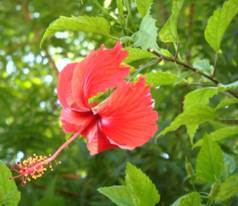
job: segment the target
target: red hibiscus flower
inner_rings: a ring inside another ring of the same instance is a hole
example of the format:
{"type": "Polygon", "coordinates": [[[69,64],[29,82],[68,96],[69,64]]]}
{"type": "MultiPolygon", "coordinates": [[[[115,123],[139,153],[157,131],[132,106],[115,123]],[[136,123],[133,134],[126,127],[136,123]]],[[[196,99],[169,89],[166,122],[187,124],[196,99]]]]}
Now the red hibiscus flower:
{"type": "Polygon", "coordinates": [[[106,49],[103,47],[98,50],[93,52],[81,62],[67,65],[59,75],[58,92],[58,96],[63,108],[61,115],[61,119],[64,131],[67,133],[74,133],[71,137],[58,148],[52,155],[44,156],[43,155],[30,157],[22,162],[17,164],[12,168],[18,175],[12,178],[21,180],[23,185],[27,182],[40,177],[46,172],[47,168],[52,168],[52,163],[65,148],[80,134],[87,139],[87,147],[92,155],[99,153],[105,150],[115,148],[132,149],[146,143],[154,134],[157,129],[157,114],[152,108],[152,100],[149,88],[142,77],[135,83],[124,81],[125,77],[129,74],[129,67],[121,64],[122,60],[127,57],[127,52],[123,50],[119,42],[113,49],[106,49]],[[108,89],[114,90],[109,97],[100,103],[90,103],[89,99],[100,92],[104,92],[108,89]]]}
{"type": "Polygon", "coordinates": [[[158,117],[156,112],[152,108],[152,100],[149,88],[145,85],[145,81],[142,77],[135,83],[125,81],[125,77],[129,74],[129,67],[121,63],[127,57],[128,53],[122,50],[121,44],[117,43],[113,49],[106,49],[102,47],[98,50],[94,51],[81,62],[73,63],[66,66],[59,74],[58,91],[58,96],[63,108],[61,115],[61,119],[64,131],[67,133],[79,133],[87,139],[87,145],[88,149],[92,155],[99,153],[105,150],[117,147],[130,150],[146,143],[154,134],[157,129],[157,122],[158,117]],[[114,90],[107,99],[100,103],[89,103],[89,99],[100,92],[104,92],[108,89],[114,90]]]}

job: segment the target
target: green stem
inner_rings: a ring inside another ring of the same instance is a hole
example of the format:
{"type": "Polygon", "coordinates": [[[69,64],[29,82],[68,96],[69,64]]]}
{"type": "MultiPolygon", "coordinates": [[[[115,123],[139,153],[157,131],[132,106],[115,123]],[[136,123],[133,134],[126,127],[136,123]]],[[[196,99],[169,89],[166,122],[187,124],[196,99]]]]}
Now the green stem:
{"type": "Polygon", "coordinates": [[[216,66],[218,58],[218,54],[216,52],[214,60],[214,69],[212,73],[212,77],[215,77],[216,73],[216,66]]]}

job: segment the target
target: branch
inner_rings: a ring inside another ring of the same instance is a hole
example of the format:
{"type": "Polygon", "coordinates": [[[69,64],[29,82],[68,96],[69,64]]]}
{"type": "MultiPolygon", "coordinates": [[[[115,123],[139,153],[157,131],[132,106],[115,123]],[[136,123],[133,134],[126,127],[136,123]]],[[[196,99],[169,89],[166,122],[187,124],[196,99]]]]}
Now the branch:
{"type": "Polygon", "coordinates": [[[238,125],[238,119],[219,119],[219,121],[225,123],[225,124],[238,125]]]}
{"type": "Polygon", "coordinates": [[[56,75],[58,75],[59,71],[58,70],[55,62],[49,53],[47,49],[48,48],[44,48],[45,53],[47,58],[50,65],[53,69],[56,75]]]}
{"type": "Polygon", "coordinates": [[[159,59],[154,59],[151,61],[145,64],[139,66],[139,67],[135,73],[134,75],[133,73],[133,77],[139,74],[140,72],[149,67],[160,63],[162,61],[161,57],[160,59],[158,58],[159,59]]]}
{"type": "Polygon", "coordinates": [[[25,21],[27,22],[31,21],[31,15],[29,11],[28,2],[29,4],[28,0],[26,0],[22,2],[22,10],[23,16],[25,21]]]}
{"type": "MultiPolygon", "coordinates": [[[[24,0],[22,4],[22,11],[24,19],[26,23],[30,22],[32,19],[31,12],[30,14],[29,7],[29,0],[24,0]]],[[[47,49],[48,48],[44,48],[45,54],[46,54],[46,58],[47,58],[50,65],[53,69],[56,74],[57,76],[59,72],[55,63],[53,59],[49,53],[47,49]]],[[[33,29],[35,36],[36,40],[39,40],[39,32],[38,30],[34,28],[34,31],[33,29]]]]}
{"type": "MultiPolygon", "coordinates": [[[[217,86],[217,85],[221,84],[223,83],[221,83],[213,77],[206,74],[190,65],[175,58],[171,57],[167,57],[155,51],[151,52],[161,59],[163,59],[165,61],[172,62],[177,64],[181,66],[185,69],[193,72],[197,74],[206,78],[212,82],[217,86]]],[[[237,98],[238,98],[238,95],[232,91],[228,90],[227,92],[231,95],[237,98]]]]}
{"type": "MultiPolygon", "coordinates": [[[[195,10],[195,6],[194,2],[192,2],[189,7],[188,23],[188,31],[189,35],[191,35],[192,37],[193,32],[194,18],[195,10]]],[[[188,62],[189,64],[191,57],[191,48],[189,45],[186,55],[186,62],[188,62]]]]}
{"type": "Polygon", "coordinates": [[[215,55],[214,62],[214,68],[212,73],[212,77],[215,77],[216,73],[216,67],[218,56],[217,52],[215,55]]]}

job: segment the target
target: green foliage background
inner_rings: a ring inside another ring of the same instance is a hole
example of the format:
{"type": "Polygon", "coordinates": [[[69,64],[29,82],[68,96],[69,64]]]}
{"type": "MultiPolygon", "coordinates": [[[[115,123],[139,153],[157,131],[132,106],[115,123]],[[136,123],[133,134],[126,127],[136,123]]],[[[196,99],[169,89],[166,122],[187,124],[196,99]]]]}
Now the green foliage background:
{"type": "MultiPolygon", "coordinates": [[[[238,186],[237,169],[238,151],[237,104],[237,84],[227,85],[238,80],[238,17],[233,18],[222,39],[221,43],[209,41],[210,30],[204,37],[204,32],[209,18],[216,8],[223,6],[223,0],[206,1],[184,0],[180,11],[176,9],[182,1],[175,0],[172,12],[172,0],[137,1],[131,0],[104,1],[82,0],[1,0],[0,6],[0,159],[11,166],[22,155],[27,157],[33,154],[50,154],[66,139],[59,122],[60,106],[56,96],[57,73],[66,63],[82,59],[92,50],[103,44],[110,48],[120,39],[131,55],[127,62],[133,67],[131,77],[141,74],[145,75],[150,85],[155,102],[155,108],[159,113],[159,130],[153,139],[144,146],[133,151],[113,150],[91,157],[82,140],[77,140],[61,156],[62,165],[56,166],[54,171],[24,187],[18,185],[21,195],[20,206],[31,205],[35,206],[52,205],[108,206],[113,204],[96,190],[100,187],[123,184],[126,162],[129,161],[141,169],[148,175],[160,191],[160,206],[174,205],[191,205],[190,201],[194,198],[194,202],[203,202],[195,205],[238,205],[237,190],[238,186]],[[103,16],[110,24],[110,33],[105,35],[86,31],[76,27],[68,28],[69,24],[61,32],[57,32],[40,47],[42,37],[49,24],[60,16],[86,16],[103,16]],[[218,80],[218,85],[203,76],[200,72],[218,80]],[[205,88],[201,93],[187,95],[190,91],[205,88]],[[163,55],[163,59],[158,53],[144,51],[147,49],[153,49],[163,55]],[[192,192],[187,201],[185,194],[192,192]],[[134,46],[145,50],[134,50],[134,46]],[[195,69],[186,68],[186,64],[195,69]],[[229,94],[230,87],[234,95],[229,94]],[[151,13],[147,13],[151,5],[151,13]],[[216,47],[220,44],[220,50],[216,47]],[[197,147],[202,145],[202,149],[197,147]]],[[[212,23],[212,34],[219,36],[229,19],[218,18],[217,25],[212,23]]],[[[238,4],[236,0],[229,0],[234,3],[228,11],[230,15],[237,13],[238,4]]]]}

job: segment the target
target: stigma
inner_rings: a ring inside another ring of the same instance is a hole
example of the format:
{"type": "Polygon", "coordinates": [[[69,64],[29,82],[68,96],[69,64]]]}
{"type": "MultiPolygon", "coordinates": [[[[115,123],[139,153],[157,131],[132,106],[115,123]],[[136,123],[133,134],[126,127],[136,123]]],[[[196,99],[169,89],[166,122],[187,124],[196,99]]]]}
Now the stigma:
{"type": "MultiPolygon", "coordinates": [[[[15,165],[12,168],[18,175],[12,178],[14,179],[18,179],[21,181],[22,185],[24,185],[28,182],[29,182],[33,179],[37,179],[43,176],[48,169],[49,169],[52,171],[53,171],[53,167],[51,161],[50,154],[48,158],[48,156],[44,156],[42,155],[38,156],[34,154],[34,155],[26,159],[21,162],[19,162],[15,165]]],[[[57,162],[57,164],[59,163],[61,162],[57,162]]]]}

